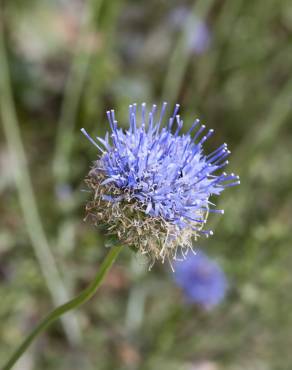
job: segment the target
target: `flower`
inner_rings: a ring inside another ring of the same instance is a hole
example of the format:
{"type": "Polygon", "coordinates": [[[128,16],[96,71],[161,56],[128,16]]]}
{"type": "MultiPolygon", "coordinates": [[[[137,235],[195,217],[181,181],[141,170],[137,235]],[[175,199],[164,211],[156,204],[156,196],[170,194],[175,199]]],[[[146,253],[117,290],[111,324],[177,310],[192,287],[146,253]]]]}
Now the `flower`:
{"type": "Polygon", "coordinates": [[[216,262],[210,258],[201,251],[197,251],[196,254],[189,254],[185,260],[175,262],[175,269],[174,278],[177,284],[183,291],[188,302],[198,304],[205,309],[210,309],[219,304],[225,296],[227,285],[227,281],[224,273],[216,262]]]}
{"type": "Polygon", "coordinates": [[[190,9],[184,6],[179,6],[173,10],[170,14],[169,19],[173,28],[180,31],[182,30],[184,31],[185,43],[186,48],[189,53],[200,55],[204,53],[209,49],[211,42],[211,33],[207,24],[204,20],[194,14],[191,13],[190,9]]]}
{"type": "Polygon", "coordinates": [[[211,195],[218,195],[227,187],[239,184],[238,175],[222,173],[218,175],[214,174],[228,164],[226,157],[230,154],[225,143],[208,155],[203,154],[203,144],[215,131],[210,129],[207,134],[200,138],[205,128],[197,118],[187,133],[181,134],[183,122],[178,114],[179,105],[177,104],[166,126],[162,126],[167,104],[163,103],[160,115],[155,104],[147,115],[146,104],[142,103],[139,118],[136,104],[129,105],[129,128],[125,130],[118,127],[114,110],[106,112],[112,133],[107,133],[104,138],[97,137],[95,141],[83,128],[81,131],[99,151],[99,155],[87,177],[86,182],[93,196],[86,206],[87,214],[96,225],[104,225],[108,233],[117,237],[123,244],[137,248],[141,252],[149,256],[152,262],[176,259],[178,250],[184,255],[192,246],[192,240],[203,234],[207,236],[211,235],[212,231],[203,229],[209,212],[222,213],[224,211],[213,208],[214,204],[210,200],[211,195]]]}

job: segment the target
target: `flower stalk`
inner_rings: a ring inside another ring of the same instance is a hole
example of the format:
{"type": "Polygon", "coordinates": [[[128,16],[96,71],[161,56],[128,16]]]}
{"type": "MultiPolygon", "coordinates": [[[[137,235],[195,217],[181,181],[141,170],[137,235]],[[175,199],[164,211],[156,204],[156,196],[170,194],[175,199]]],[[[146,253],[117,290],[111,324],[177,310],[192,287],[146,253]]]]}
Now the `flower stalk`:
{"type": "Polygon", "coordinates": [[[66,303],[56,308],[47,315],[34,329],[26,338],[18,348],[12,355],[2,369],[3,370],[10,370],[16,362],[26,350],[36,337],[40,334],[46,329],[54,322],[66,313],[80,306],[92,298],[103,281],[106,275],[123,247],[119,246],[117,247],[112,247],[100,267],[93,281],[87,288],[74,298],[66,303]]]}

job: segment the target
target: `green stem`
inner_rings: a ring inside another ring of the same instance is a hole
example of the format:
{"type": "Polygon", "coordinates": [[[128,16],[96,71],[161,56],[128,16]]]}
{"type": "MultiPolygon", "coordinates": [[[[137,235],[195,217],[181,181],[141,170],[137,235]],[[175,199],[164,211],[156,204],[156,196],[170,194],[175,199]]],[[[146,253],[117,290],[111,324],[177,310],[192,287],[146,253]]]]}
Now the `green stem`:
{"type": "Polygon", "coordinates": [[[169,64],[166,70],[165,80],[163,84],[162,93],[162,99],[165,99],[167,97],[168,104],[171,106],[175,103],[178,97],[180,89],[181,89],[186,70],[191,56],[187,49],[186,37],[186,33],[194,21],[194,16],[204,20],[207,16],[214,3],[214,0],[196,0],[186,20],[185,25],[182,30],[177,41],[176,45],[174,45],[173,50],[169,59],[169,64]]]}
{"type": "Polygon", "coordinates": [[[61,110],[56,141],[56,147],[53,162],[53,171],[58,185],[68,179],[69,167],[68,160],[73,143],[74,137],[73,133],[76,120],[76,116],[79,104],[82,94],[87,74],[91,59],[94,53],[94,47],[86,47],[86,38],[89,38],[95,35],[94,31],[97,24],[93,24],[93,14],[96,17],[102,6],[102,0],[88,0],[84,5],[85,9],[80,26],[80,32],[76,44],[76,48],[70,69],[69,75],[66,84],[61,110]]]}
{"type": "Polygon", "coordinates": [[[71,300],[64,304],[56,308],[44,318],[26,338],[16,351],[12,355],[11,357],[1,370],[8,370],[12,368],[12,367],[25,351],[29,346],[34,339],[55,321],[67,312],[80,306],[91,298],[92,298],[101,284],[106,274],[109,270],[119,253],[123,247],[119,246],[120,247],[112,247],[99,269],[92,283],[83,291],[77,296],[71,300]]]}
{"type": "MultiPolygon", "coordinates": [[[[9,61],[6,50],[4,30],[4,21],[1,25],[2,13],[0,13],[0,126],[2,122],[4,134],[6,138],[8,151],[11,158],[11,169],[17,190],[19,201],[27,231],[29,237],[41,270],[55,306],[59,306],[63,302],[68,300],[70,296],[64,283],[52,251],[40,216],[29,169],[28,161],[22,139],[19,121],[17,115],[16,108],[13,96],[12,85],[10,76],[9,61]]],[[[81,338],[81,334],[77,318],[72,314],[64,318],[62,322],[68,341],[72,344],[80,343],[81,338]]]]}

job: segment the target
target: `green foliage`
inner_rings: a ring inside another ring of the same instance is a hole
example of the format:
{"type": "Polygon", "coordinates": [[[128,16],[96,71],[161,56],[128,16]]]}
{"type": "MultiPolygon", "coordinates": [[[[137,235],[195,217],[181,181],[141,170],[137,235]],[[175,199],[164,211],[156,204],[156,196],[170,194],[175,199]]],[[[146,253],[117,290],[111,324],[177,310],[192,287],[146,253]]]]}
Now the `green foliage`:
{"type": "MultiPolygon", "coordinates": [[[[78,292],[90,282],[106,252],[103,239],[98,230],[83,222],[86,194],[83,180],[97,152],[79,133],[80,126],[99,135],[107,129],[105,110],[113,106],[123,120],[122,125],[127,125],[127,105],[134,101],[160,104],[163,100],[181,103],[185,123],[190,124],[196,115],[217,131],[215,138],[208,143],[211,150],[226,140],[232,151],[230,167],[241,176],[242,185],[227,192],[220,198],[220,206],[225,209],[225,216],[212,215],[210,219],[215,233],[212,238],[198,242],[209,254],[218,258],[225,270],[230,283],[229,293],[224,303],[214,311],[202,312],[199,308],[187,306],[173,282],[167,266],[155,266],[150,273],[138,255],[125,251],[96,297],[76,313],[81,338],[75,345],[69,343],[62,326],[56,323],[30,350],[19,365],[20,369],[66,370],[71,369],[208,370],[212,369],[237,370],[245,369],[290,370],[292,365],[291,343],[292,339],[291,250],[292,170],[291,148],[292,34],[291,0],[135,1],[4,1],[2,16],[12,87],[19,127],[38,208],[50,249],[69,295],[78,292]],[[189,31],[185,25],[192,21],[193,14],[206,20],[211,33],[210,47],[202,54],[193,53],[185,41],[189,31]],[[187,17],[174,30],[172,14],[185,8],[187,17]]],[[[35,256],[23,211],[18,202],[17,191],[26,192],[26,188],[16,188],[12,174],[15,165],[10,157],[7,137],[1,125],[0,175],[0,297],[0,365],[36,322],[54,305],[40,262],[35,256]]],[[[0,81],[6,80],[1,68],[0,81]]]]}

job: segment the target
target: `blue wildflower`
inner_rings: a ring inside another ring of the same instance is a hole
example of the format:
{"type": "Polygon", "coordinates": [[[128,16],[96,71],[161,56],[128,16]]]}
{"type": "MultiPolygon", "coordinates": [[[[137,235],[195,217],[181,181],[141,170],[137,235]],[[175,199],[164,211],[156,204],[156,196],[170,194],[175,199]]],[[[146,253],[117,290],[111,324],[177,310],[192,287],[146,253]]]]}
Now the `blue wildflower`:
{"type": "Polygon", "coordinates": [[[211,33],[208,26],[205,21],[194,14],[190,14],[190,9],[184,6],[179,6],[170,13],[170,21],[173,28],[179,30],[183,29],[185,41],[185,45],[188,52],[200,55],[207,51],[209,49],[211,42],[211,33]]]}
{"type": "Polygon", "coordinates": [[[222,301],[225,295],[227,287],[227,281],[224,273],[216,262],[207,257],[202,251],[197,251],[197,254],[189,254],[185,260],[175,262],[175,272],[174,277],[177,284],[183,291],[188,302],[191,303],[195,303],[201,306],[205,309],[211,309],[222,301]]]}
{"type": "Polygon", "coordinates": [[[88,176],[86,182],[94,197],[87,205],[87,212],[97,225],[104,224],[110,234],[115,234],[122,243],[133,246],[151,257],[152,261],[176,258],[178,247],[184,255],[192,246],[192,239],[196,239],[200,234],[211,235],[213,231],[202,229],[210,212],[223,213],[223,210],[215,209],[209,198],[213,195],[218,195],[227,187],[239,184],[239,179],[237,175],[217,174],[228,162],[225,158],[230,154],[225,143],[208,155],[203,154],[203,144],[212,135],[214,130],[209,130],[204,137],[200,137],[205,129],[197,118],[187,133],[182,133],[183,122],[178,114],[179,107],[178,103],[166,125],[162,125],[167,104],[163,103],[160,115],[155,104],[147,114],[146,103],[142,103],[139,120],[136,103],[129,106],[129,128],[125,130],[118,127],[114,110],[108,111],[107,115],[111,130],[104,138],[97,137],[95,141],[83,128],[84,135],[98,148],[99,156],[88,176]]]}

